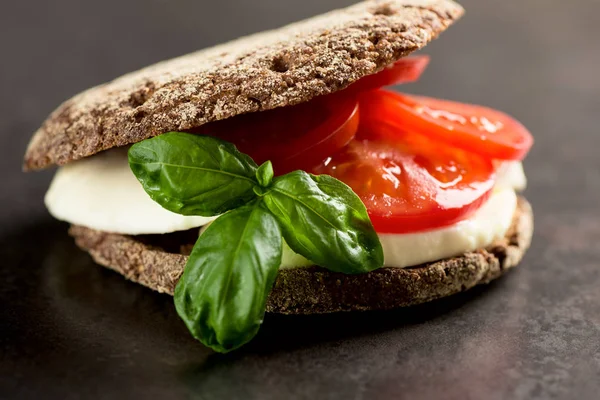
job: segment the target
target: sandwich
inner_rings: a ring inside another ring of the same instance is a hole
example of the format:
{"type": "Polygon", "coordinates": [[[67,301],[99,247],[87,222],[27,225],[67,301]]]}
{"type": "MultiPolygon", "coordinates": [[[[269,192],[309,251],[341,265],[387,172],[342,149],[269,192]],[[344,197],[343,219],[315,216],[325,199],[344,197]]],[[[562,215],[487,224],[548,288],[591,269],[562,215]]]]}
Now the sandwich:
{"type": "Polygon", "coordinates": [[[432,301],[490,282],[518,264],[529,246],[533,230],[532,206],[519,193],[527,184],[521,163],[534,141],[525,127],[508,115],[486,107],[391,91],[386,87],[418,80],[430,60],[426,55],[413,55],[463,15],[463,8],[452,0],[372,0],[150,66],[74,96],[51,114],[31,140],[24,158],[25,171],[59,166],[44,200],[51,215],[70,224],[69,235],[97,262],[148,288],[174,296],[176,310],[193,336],[217,352],[227,352],[246,344],[257,333],[265,313],[302,314],[391,309],[432,301]]]}

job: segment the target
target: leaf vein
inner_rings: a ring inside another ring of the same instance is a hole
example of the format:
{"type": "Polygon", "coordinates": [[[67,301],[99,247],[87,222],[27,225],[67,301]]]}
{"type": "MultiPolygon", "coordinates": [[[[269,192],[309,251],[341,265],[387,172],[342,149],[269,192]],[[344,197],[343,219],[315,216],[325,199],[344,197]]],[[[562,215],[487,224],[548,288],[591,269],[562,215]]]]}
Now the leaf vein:
{"type": "Polygon", "coordinates": [[[130,162],[130,164],[141,165],[161,165],[169,167],[188,169],[209,172],[231,176],[237,178],[246,180],[250,182],[255,183],[254,179],[247,177],[243,175],[236,174],[221,170],[209,168],[191,166],[183,165],[179,165],[162,162],[150,162],[146,163],[130,162]]]}
{"type": "MultiPolygon", "coordinates": [[[[286,191],[282,190],[278,188],[273,188],[273,190],[282,194],[289,198],[290,198],[296,201],[305,207],[316,215],[324,221],[331,227],[336,230],[338,230],[338,228],[319,212],[305,202],[294,196],[290,193],[286,191]]],[[[324,205],[327,201],[323,201],[324,205]]]]}

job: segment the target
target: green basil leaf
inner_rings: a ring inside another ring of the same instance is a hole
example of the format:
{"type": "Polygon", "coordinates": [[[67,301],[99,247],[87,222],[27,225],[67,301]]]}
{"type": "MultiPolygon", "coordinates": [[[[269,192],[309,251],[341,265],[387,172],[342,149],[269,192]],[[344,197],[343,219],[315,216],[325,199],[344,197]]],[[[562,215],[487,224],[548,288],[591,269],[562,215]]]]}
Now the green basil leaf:
{"type": "Polygon", "coordinates": [[[383,251],[377,235],[371,223],[364,205],[360,199],[347,185],[328,175],[314,176],[302,171],[296,171],[276,178],[263,199],[268,209],[279,221],[286,242],[293,250],[316,264],[330,270],[349,274],[368,272],[383,266],[383,251]]]}
{"type": "Polygon", "coordinates": [[[247,203],[256,197],[252,188],[257,184],[255,177],[257,166],[250,157],[239,152],[234,145],[213,137],[176,132],[171,132],[134,144],[128,152],[130,168],[152,199],[168,210],[179,214],[188,215],[211,216],[218,215],[247,203]]]}
{"type": "Polygon", "coordinates": [[[264,207],[260,200],[253,203],[229,212],[216,219],[199,238],[189,258],[183,274],[176,287],[174,299],[177,311],[194,337],[217,352],[227,352],[239,347],[252,339],[258,331],[264,316],[267,298],[275,279],[281,262],[282,248],[282,233],[276,220],[264,207]]]}

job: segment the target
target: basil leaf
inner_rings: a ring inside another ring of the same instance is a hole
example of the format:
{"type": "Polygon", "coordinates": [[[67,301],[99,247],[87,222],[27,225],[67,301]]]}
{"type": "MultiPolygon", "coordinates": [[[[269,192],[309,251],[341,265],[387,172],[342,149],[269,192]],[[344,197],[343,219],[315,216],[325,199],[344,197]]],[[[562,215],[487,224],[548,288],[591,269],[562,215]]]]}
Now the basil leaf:
{"type": "Polygon", "coordinates": [[[314,176],[302,171],[296,171],[276,178],[263,199],[267,207],[280,223],[285,241],[296,252],[318,265],[333,271],[345,273],[365,273],[383,266],[383,251],[377,235],[371,223],[364,205],[360,199],[347,185],[328,175],[314,176]]]}
{"type": "Polygon", "coordinates": [[[134,144],[128,152],[130,168],[152,199],[168,210],[179,214],[188,215],[211,216],[218,215],[247,203],[256,197],[252,189],[256,184],[255,175],[257,166],[250,157],[239,152],[232,144],[212,137],[176,132],[171,132],[134,144]]]}
{"type": "Polygon", "coordinates": [[[264,207],[260,201],[256,201],[251,204],[226,213],[215,220],[199,238],[193,249],[181,278],[176,287],[174,297],[177,311],[194,337],[217,352],[228,352],[250,341],[256,334],[262,322],[265,311],[267,297],[275,280],[281,262],[282,248],[282,235],[277,221],[264,207]]]}

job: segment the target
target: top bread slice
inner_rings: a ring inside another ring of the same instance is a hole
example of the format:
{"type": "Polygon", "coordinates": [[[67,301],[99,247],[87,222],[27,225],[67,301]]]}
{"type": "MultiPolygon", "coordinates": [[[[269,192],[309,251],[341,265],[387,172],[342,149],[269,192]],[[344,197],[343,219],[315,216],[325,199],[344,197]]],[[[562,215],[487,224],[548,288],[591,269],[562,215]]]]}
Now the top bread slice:
{"type": "Polygon", "coordinates": [[[111,82],[88,90],[68,100],[52,113],[35,134],[28,147],[24,162],[24,170],[41,169],[55,164],[60,165],[115,147],[127,145],[173,130],[187,130],[200,125],[244,113],[261,111],[308,101],[313,97],[338,91],[364,76],[375,73],[396,60],[424,46],[463,14],[463,9],[452,0],[370,0],[274,30],[260,33],[154,65],[121,77],[111,82]]]}

